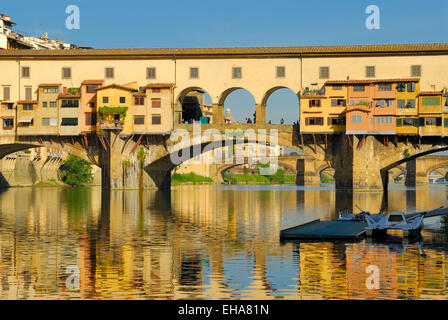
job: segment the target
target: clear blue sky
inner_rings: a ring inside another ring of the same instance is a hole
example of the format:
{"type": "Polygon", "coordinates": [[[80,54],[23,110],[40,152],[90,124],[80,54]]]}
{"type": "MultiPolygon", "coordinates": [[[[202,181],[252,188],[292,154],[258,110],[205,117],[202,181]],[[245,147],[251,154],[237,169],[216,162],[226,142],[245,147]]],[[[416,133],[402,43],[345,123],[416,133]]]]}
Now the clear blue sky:
{"type": "MultiPolygon", "coordinates": [[[[338,0],[322,0],[318,1],[284,0],[269,1],[261,0],[228,0],[224,1],[210,0],[205,1],[191,0],[152,1],[56,0],[17,1],[2,1],[0,12],[11,16],[16,25],[17,31],[33,35],[41,35],[47,31],[52,38],[61,38],[78,45],[100,48],[211,47],[248,46],[340,45],[361,44],[446,42],[448,37],[448,1],[444,0],[338,0]],[[79,6],[81,14],[81,30],[66,30],[65,25],[66,16],[65,7],[73,4],[79,6]],[[366,15],[365,10],[369,4],[377,5],[381,12],[381,30],[368,30],[365,26],[366,15]]],[[[277,122],[282,117],[291,121],[297,119],[297,99],[291,91],[275,92],[269,101],[267,118],[277,122]]],[[[248,92],[234,92],[226,102],[226,108],[230,107],[236,118],[241,119],[252,114],[253,98],[248,92]]]]}

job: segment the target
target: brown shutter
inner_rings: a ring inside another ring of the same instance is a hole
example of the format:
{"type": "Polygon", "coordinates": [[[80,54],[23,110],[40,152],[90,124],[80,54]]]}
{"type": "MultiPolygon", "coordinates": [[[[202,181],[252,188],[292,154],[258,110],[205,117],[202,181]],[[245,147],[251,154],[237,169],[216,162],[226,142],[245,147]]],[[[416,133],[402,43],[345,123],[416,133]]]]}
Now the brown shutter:
{"type": "Polygon", "coordinates": [[[160,108],[161,106],[161,100],[159,99],[152,99],[152,108],[160,108]]]}
{"type": "Polygon", "coordinates": [[[333,107],[338,105],[338,104],[336,99],[332,99],[331,102],[331,106],[333,106],[333,107]]]}
{"type": "Polygon", "coordinates": [[[312,100],[309,100],[309,107],[312,107],[312,100]]]}

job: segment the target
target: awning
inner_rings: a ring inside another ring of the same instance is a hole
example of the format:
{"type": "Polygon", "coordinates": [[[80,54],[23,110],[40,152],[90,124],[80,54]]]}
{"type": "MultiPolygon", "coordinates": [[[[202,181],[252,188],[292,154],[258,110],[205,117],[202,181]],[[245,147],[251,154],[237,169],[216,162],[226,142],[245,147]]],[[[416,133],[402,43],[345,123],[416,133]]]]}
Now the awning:
{"type": "Polygon", "coordinates": [[[32,117],[22,117],[24,118],[20,118],[18,121],[18,123],[31,123],[33,119],[32,117]]]}

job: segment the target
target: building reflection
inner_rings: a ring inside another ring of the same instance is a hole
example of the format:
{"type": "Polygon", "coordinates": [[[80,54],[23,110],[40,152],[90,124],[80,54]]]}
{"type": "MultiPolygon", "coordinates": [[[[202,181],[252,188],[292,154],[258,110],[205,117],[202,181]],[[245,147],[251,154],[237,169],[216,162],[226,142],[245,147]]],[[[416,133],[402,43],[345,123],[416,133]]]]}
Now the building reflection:
{"type": "MultiPolygon", "coordinates": [[[[81,299],[234,299],[241,298],[264,299],[284,298],[291,299],[390,299],[447,298],[447,256],[441,245],[425,245],[426,258],[421,255],[415,243],[400,247],[394,244],[313,242],[280,244],[278,234],[281,229],[317,218],[328,219],[335,217],[337,203],[353,206],[353,202],[373,213],[381,208],[383,199],[378,193],[347,194],[343,196],[331,189],[281,188],[260,188],[205,186],[182,186],[169,192],[155,191],[103,191],[99,188],[32,188],[10,189],[0,194],[0,298],[5,299],[81,299]],[[366,269],[371,264],[380,268],[380,288],[373,290],[366,288],[366,269]],[[77,266],[79,270],[79,289],[66,288],[67,266],[77,266]]],[[[388,210],[422,210],[445,204],[446,191],[438,189],[412,190],[389,190],[388,210]]],[[[445,239],[438,233],[434,241],[445,243],[445,239]]],[[[434,239],[434,233],[424,233],[425,239],[434,239]]]]}

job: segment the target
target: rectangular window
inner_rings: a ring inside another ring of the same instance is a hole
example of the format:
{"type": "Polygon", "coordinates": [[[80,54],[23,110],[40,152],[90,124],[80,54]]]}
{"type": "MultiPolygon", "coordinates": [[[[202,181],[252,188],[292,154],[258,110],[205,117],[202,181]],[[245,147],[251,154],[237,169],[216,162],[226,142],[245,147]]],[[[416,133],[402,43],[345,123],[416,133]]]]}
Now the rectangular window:
{"type": "Polygon", "coordinates": [[[57,88],[53,88],[52,91],[54,93],[58,93],[59,91],[59,89],[57,88]]]}
{"type": "Polygon", "coordinates": [[[105,68],[105,78],[108,79],[113,79],[114,77],[114,68],[110,67],[106,67],[108,68],[105,68]]]}
{"type": "Polygon", "coordinates": [[[403,126],[418,126],[418,118],[403,118],[403,126]]]}
{"type": "Polygon", "coordinates": [[[199,77],[199,69],[196,67],[191,67],[190,70],[190,79],[198,79],[199,77]]]}
{"type": "Polygon", "coordinates": [[[351,118],[351,123],[356,124],[361,124],[362,122],[362,115],[352,115],[351,118]]]}
{"type": "Polygon", "coordinates": [[[71,79],[71,68],[62,68],[62,79],[71,79]]]}
{"type": "Polygon", "coordinates": [[[381,91],[390,91],[392,90],[392,86],[391,83],[380,83],[378,86],[378,90],[381,91]]]}
{"type": "Polygon", "coordinates": [[[439,106],[440,104],[440,97],[422,97],[422,106],[439,106]]]}
{"type": "Polygon", "coordinates": [[[397,127],[401,127],[403,124],[403,119],[399,118],[397,118],[396,121],[396,125],[397,127]]]}
{"type": "Polygon", "coordinates": [[[448,118],[444,118],[444,127],[447,128],[448,126],[448,118]]]}
{"type": "Polygon", "coordinates": [[[328,120],[328,125],[345,125],[345,117],[329,117],[328,120]]]}
{"type": "Polygon", "coordinates": [[[405,92],[406,90],[406,83],[404,82],[400,82],[398,83],[397,84],[397,92],[405,92]]]}
{"type": "Polygon", "coordinates": [[[10,88],[9,86],[5,86],[4,88],[3,86],[3,100],[5,101],[9,101],[10,99],[10,88]]]}
{"type": "Polygon", "coordinates": [[[32,100],[32,87],[25,87],[25,99],[28,100],[32,100]]]}
{"type": "Polygon", "coordinates": [[[13,103],[7,103],[6,105],[6,109],[9,110],[13,110],[13,103]]]}
{"type": "Polygon", "coordinates": [[[421,77],[421,65],[411,65],[411,77],[421,77]]]}
{"type": "Polygon", "coordinates": [[[386,99],[385,102],[385,106],[388,107],[393,107],[393,101],[395,100],[391,99],[386,99]]]}
{"type": "Polygon", "coordinates": [[[22,73],[21,71],[22,78],[30,78],[30,67],[22,67],[22,73]]]}
{"type": "Polygon", "coordinates": [[[147,70],[147,79],[156,79],[156,68],[154,67],[148,67],[147,70]]]}
{"type": "Polygon", "coordinates": [[[161,91],[161,89],[159,88],[154,88],[153,90],[152,88],[152,93],[160,93],[161,91]]]}
{"type": "Polygon", "coordinates": [[[322,79],[328,79],[329,77],[329,67],[327,66],[323,67],[320,67],[319,70],[319,78],[322,79]]]}
{"type": "Polygon", "coordinates": [[[23,111],[32,111],[33,109],[33,104],[23,104],[23,111]]]}
{"type": "Polygon", "coordinates": [[[353,87],[353,91],[358,92],[364,92],[365,90],[365,86],[363,85],[354,85],[353,87]]]}
{"type": "Polygon", "coordinates": [[[109,103],[109,101],[108,97],[103,97],[102,101],[104,102],[102,103],[109,103]]]}
{"type": "Polygon", "coordinates": [[[9,129],[13,128],[14,124],[14,120],[11,118],[3,118],[3,126],[4,130],[5,128],[9,129]]]}
{"type": "Polygon", "coordinates": [[[321,105],[321,100],[309,100],[309,107],[320,107],[321,105]]]}
{"type": "Polygon", "coordinates": [[[57,102],[50,102],[49,104],[50,108],[56,108],[57,106],[57,102]]]}
{"type": "Polygon", "coordinates": [[[49,126],[49,118],[42,118],[42,126],[49,126]]]}
{"type": "Polygon", "coordinates": [[[61,126],[77,126],[78,124],[78,118],[62,118],[61,122],[61,126]]]}
{"type": "Polygon", "coordinates": [[[88,125],[96,125],[97,121],[97,114],[95,113],[86,113],[85,118],[85,124],[88,125]]]}
{"type": "Polygon", "coordinates": [[[161,123],[161,115],[157,115],[156,114],[152,115],[152,124],[155,125],[160,125],[161,123]]]}
{"type": "Polygon", "coordinates": [[[415,92],[416,90],[416,83],[414,82],[408,82],[407,85],[407,91],[410,92],[415,92]]]}
{"type": "Polygon", "coordinates": [[[42,106],[43,108],[47,108],[48,104],[48,102],[42,102],[42,106]]]}
{"type": "Polygon", "coordinates": [[[415,108],[416,106],[415,99],[408,99],[406,104],[406,108],[415,108]]]}
{"type": "Polygon", "coordinates": [[[161,108],[161,100],[159,99],[151,99],[152,108],[161,108]]]}
{"type": "Polygon", "coordinates": [[[375,66],[366,66],[366,75],[365,73],[366,78],[374,78],[375,76],[375,66]]]}
{"type": "Polygon", "coordinates": [[[232,78],[234,79],[238,79],[242,78],[242,68],[240,67],[233,67],[232,70],[232,78]]]}
{"type": "Polygon", "coordinates": [[[305,120],[306,124],[309,125],[323,125],[323,117],[307,117],[305,120]]]}
{"type": "Polygon", "coordinates": [[[98,85],[87,85],[86,88],[86,92],[89,93],[95,93],[97,88],[98,88],[98,85]]]}
{"type": "Polygon", "coordinates": [[[333,90],[342,90],[342,85],[334,85],[332,86],[333,90]]]}
{"type": "Polygon", "coordinates": [[[79,106],[79,101],[77,100],[62,100],[61,107],[64,108],[78,108],[79,106]]]}
{"type": "Polygon", "coordinates": [[[135,105],[144,105],[144,97],[135,97],[135,105]]]}
{"type": "Polygon", "coordinates": [[[145,118],[141,116],[135,116],[134,119],[134,124],[137,125],[144,125],[144,122],[145,118]]]}
{"type": "Polygon", "coordinates": [[[346,106],[346,100],[344,99],[332,99],[331,102],[331,106],[335,107],[336,106],[346,106]]]}
{"type": "Polygon", "coordinates": [[[119,103],[126,103],[126,98],[124,97],[120,97],[119,101],[121,102],[119,103]]]}
{"type": "Polygon", "coordinates": [[[425,126],[432,126],[436,125],[436,118],[432,118],[431,116],[431,118],[427,117],[426,119],[425,117],[425,126]]]}
{"type": "Polygon", "coordinates": [[[404,99],[398,99],[397,102],[397,107],[400,108],[405,108],[406,106],[406,100],[404,99]]]}
{"type": "Polygon", "coordinates": [[[285,78],[285,67],[283,66],[277,66],[276,69],[276,77],[279,78],[285,78]]]}

